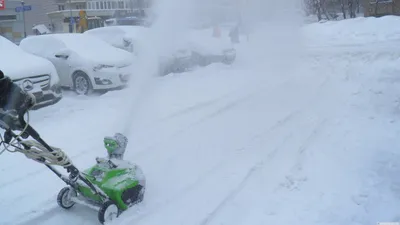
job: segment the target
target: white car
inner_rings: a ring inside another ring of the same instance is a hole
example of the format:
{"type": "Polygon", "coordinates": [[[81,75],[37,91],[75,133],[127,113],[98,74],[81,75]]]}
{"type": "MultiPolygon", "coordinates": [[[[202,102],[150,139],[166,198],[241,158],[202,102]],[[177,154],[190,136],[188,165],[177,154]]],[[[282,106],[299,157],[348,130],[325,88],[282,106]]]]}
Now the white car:
{"type": "Polygon", "coordinates": [[[55,66],[58,72],[61,81],[60,84],[64,87],[72,88],[78,95],[86,95],[97,90],[106,91],[116,89],[120,89],[126,86],[132,71],[131,67],[133,64],[134,59],[131,54],[123,50],[113,47],[99,39],[78,33],[52,34],[28,37],[21,41],[20,46],[25,51],[50,60],[55,66]]]}
{"type": "MultiPolygon", "coordinates": [[[[165,47],[174,49],[170,55],[161,55],[159,56],[161,64],[160,69],[163,76],[172,72],[181,72],[196,66],[206,66],[212,63],[220,63],[231,64],[236,58],[236,52],[229,40],[229,38],[213,38],[210,30],[206,29],[207,30],[194,30],[182,38],[178,45],[171,46],[171,43],[165,43],[165,47]]],[[[115,47],[126,50],[135,54],[136,55],[140,55],[141,42],[146,41],[146,35],[150,28],[139,26],[108,26],[89,30],[84,33],[98,38],[106,42],[115,47]]]]}
{"type": "Polygon", "coordinates": [[[62,92],[59,83],[59,77],[53,64],[49,61],[40,57],[27,53],[6,38],[0,36],[0,70],[2,70],[5,75],[9,77],[25,91],[33,94],[36,98],[36,105],[32,108],[37,109],[59,102],[62,98],[62,92]]]}

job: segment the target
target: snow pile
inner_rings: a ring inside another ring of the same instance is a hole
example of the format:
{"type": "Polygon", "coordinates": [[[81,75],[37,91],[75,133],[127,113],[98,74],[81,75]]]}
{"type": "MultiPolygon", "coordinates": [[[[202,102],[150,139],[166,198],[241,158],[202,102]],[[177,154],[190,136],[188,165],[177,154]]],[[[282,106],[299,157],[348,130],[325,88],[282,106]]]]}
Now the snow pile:
{"type": "Polygon", "coordinates": [[[398,25],[400,22],[400,17],[396,16],[385,16],[380,18],[370,17],[366,18],[362,17],[344,20],[339,22],[335,21],[329,21],[325,23],[316,23],[305,26],[303,31],[308,40],[310,45],[330,45],[334,44],[345,45],[351,45],[368,44],[376,42],[382,42],[400,40],[400,28],[398,25]]]}

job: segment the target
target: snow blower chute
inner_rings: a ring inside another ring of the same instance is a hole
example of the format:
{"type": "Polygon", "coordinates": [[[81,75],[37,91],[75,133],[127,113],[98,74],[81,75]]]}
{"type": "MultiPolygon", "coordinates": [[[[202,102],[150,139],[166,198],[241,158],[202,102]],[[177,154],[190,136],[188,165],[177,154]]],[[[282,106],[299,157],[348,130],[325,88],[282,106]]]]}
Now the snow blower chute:
{"type": "Polygon", "coordinates": [[[77,203],[85,205],[98,210],[98,218],[101,223],[108,222],[116,218],[124,211],[143,200],[146,184],[145,177],[140,167],[130,162],[123,160],[123,157],[127,143],[127,138],[121,134],[117,134],[112,137],[105,137],[104,143],[108,153],[108,157],[102,158],[96,158],[96,164],[82,172],[77,169],[69,158],[61,149],[49,146],[29,124],[29,111],[21,113],[14,110],[6,110],[0,109],[0,128],[5,129],[4,138],[0,134],[1,140],[0,145],[4,145],[5,149],[11,152],[19,152],[24,154],[29,158],[46,166],[68,185],[59,192],[57,199],[58,204],[65,209],[69,209],[77,203]],[[61,166],[67,170],[68,175],[64,175],[57,170],[54,166],[61,166]],[[26,113],[28,118],[26,123],[24,117],[26,113]],[[16,135],[15,131],[22,131],[16,135]],[[35,140],[28,140],[29,136],[35,140]]]}

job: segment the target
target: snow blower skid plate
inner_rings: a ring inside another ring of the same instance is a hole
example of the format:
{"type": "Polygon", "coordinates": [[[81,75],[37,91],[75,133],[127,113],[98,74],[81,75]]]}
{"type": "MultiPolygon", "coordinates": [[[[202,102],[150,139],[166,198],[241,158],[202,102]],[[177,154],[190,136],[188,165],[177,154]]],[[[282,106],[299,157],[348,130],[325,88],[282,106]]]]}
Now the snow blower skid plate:
{"type": "Polygon", "coordinates": [[[97,164],[85,170],[82,174],[94,187],[94,188],[84,183],[79,180],[74,184],[61,190],[58,195],[57,201],[60,206],[65,209],[69,209],[76,203],[88,206],[98,211],[98,219],[102,224],[116,218],[124,211],[130,207],[142,201],[144,196],[145,188],[145,177],[140,167],[125,160],[97,158],[97,164]]]}

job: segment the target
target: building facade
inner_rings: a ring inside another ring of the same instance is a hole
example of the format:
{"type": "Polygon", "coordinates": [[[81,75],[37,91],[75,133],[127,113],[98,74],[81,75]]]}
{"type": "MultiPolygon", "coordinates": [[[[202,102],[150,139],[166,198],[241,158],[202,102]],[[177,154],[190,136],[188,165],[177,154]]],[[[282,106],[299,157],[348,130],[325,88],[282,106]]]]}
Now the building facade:
{"type": "Polygon", "coordinates": [[[46,14],[46,12],[53,11],[57,9],[57,5],[55,0],[26,0],[22,1],[14,0],[5,0],[5,9],[0,11],[0,35],[5,37],[18,44],[22,38],[24,38],[26,32],[26,36],[34,34],[32,28],[37,25],[42,25],[46,26],[50,30],[52,30],[50,18],[46,14]],[[31,10],[23,12],[21,11],[17,11],[16,8],[22,6],[22,4],[29,6],[31,10]]]}
{"type": "Polygon", "coordinates": [[[47,15],[46,13],[52,11],[57,10],[58,6],[55,1],[56,0],[23,0],[25,1],[25,5],[29,5],[33,8],[32,9],[31,11],[26,11],[25,14],[25,23],[28,36],[33,34],[33,30],[32,29],[34,26],[43,24],[44,25],[51,31],[53,30],[52,24],[50,19],[47,15]]]}
{"type": "Polygon", "coordinates": [[[78,22],[80,17],[80,13],[83,9],[85,11],[89,22],[98,23],[98,25],[89,25],[89,29],[98,26],[103,26],[105,20],[115,17],[117,15],[140,9],[146,9],[150,7],[150,0],[54,0],[57,5],[57,10],[51,11],[47,13],[47,17],[48,15],[55,33],[62,33],[69,32],[70,26],[71,17],[73,22],[72,32],[79,32],[78,22]]]}
{"type": "Polygon", "coordinates": [[[22,14],[15,11],[15,8],[21,5],[20,2],[12,1],[5,0],[5,8],[1,10],[0,11],[0,35],[18,44],[21,39],[22,39],[24,35],[24,31],[22,14]]]}
{"type": "Polygon", "coordinates": [[[366,17],[373,16],[378,17],[388,15],[400,15],[400,0],[363,0],[364,16],[366,17]]]}

